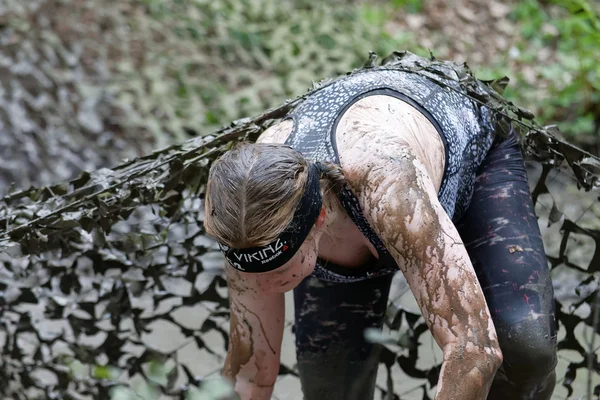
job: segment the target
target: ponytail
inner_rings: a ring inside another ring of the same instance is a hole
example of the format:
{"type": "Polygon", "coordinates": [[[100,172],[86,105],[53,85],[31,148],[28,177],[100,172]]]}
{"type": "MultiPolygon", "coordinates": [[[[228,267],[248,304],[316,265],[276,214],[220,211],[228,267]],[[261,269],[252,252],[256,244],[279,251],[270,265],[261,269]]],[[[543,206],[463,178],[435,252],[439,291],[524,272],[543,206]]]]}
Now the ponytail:
{"type": "Polygon", "coordinates": [[[336,194],[342,191],[346,184],[346,180],[340,166],[336,164],[328,162],[317,162],[315,163],[320,173],[322,179],[326,179],[329,185],[329,189],[334,191],[336,194]]]}

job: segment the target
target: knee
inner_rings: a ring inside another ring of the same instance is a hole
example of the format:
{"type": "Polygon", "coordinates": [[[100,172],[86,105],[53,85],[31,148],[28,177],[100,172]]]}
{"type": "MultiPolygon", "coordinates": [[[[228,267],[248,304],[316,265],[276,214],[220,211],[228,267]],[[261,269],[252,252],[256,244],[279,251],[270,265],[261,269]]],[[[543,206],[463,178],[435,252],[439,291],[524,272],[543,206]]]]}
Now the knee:
{"type": "Polygon", "coordinates": [[[503,368],[508,378],[512,381],[520,381],[543,380],[553,373],[557,362],[557,354],[556,337],[551,330],[540,330],[538,326],[534,324],[522,323],[512,327],[498,334],[503,356],[503,368]]]}
{"type": "Polygon", "coordinates": [[[520,346],[513,350],[504,351],[504,367],[507,375],[513,380],[537,380],[544,379],[550,375],[554,370],[557,362],[556,351],[556,347],[551,345],[542,345],[529,342],[527,345],[520,346]]]}

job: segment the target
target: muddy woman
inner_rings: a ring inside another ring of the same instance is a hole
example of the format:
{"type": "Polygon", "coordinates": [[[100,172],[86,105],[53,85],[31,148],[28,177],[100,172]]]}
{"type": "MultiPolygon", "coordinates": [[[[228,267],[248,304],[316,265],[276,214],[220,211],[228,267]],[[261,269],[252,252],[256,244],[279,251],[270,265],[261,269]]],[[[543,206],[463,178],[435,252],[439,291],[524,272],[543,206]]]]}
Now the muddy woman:
{"type": "Polygon", "coordinates": [[[284,292],[294,290],[296,353],[303,391],[306,400],[369,399],[374,398],[378,348],[364,340],[364,329],[382,326],[392,275],[399,270],[405,277],[443,357],[435,399],[440,400],[524,399],[549,400],[555,384],[556,342],[553,289],[517,136],[510,124],[501,130],[492,109],[464,95],[469,78],[475,88],[485,86],[452,62],[431,62],[406,52],[399,58],[382,66],[363,69],[322,86],[274,126],[266,130],[256,143],[239,144],[219,158],[211,167],[206,193],[206,232],[218,240],[225,255],[231,308],[230,342],[223,374],[235,383],[235,390],[243,400],[270,400],[279,369],[284,320],[284,292]]]}

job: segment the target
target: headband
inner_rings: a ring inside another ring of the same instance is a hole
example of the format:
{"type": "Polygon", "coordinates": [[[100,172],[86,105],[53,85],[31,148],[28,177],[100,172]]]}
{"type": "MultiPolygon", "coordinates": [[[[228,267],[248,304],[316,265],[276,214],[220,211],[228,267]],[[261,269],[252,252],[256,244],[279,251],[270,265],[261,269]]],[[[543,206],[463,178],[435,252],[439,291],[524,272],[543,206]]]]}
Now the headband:
{"type": "Polygon", "coordinates": [[[296,209],[290,225],[273,241],[265,246],[237,249],[220,244],[221,250],[230,264],[235,268],[241,271],[251,273],[257,273],[271,271],[281,266],[287,262],[297,253],[320,214],[322,203],[320,188],[320,166],[309,162],[308,175],[303,194],[296,209]]]}

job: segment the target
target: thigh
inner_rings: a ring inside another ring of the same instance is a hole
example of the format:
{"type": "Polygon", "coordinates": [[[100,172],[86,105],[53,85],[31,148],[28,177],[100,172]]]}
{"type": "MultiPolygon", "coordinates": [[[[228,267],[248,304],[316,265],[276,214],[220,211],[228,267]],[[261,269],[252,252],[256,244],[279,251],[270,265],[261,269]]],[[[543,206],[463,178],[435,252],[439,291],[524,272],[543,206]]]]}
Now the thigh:
{"type": "Polygon", "coordinates": [[[526,172],[519,146],[514,135],[493,146],[478,172],[472,200],[467,212],[457,226],[471,258],[495,324],[504,358],[503,369],[510,380],[531,380],[540,379],[551,374],[556,363],[556,322],[554,312],[554,299],[550,273],[529,189],[526,172]]]}
{"type": "Polygon", "coordinates": [[[304,393],[306,400],[320,399],[343,400],[373,398],[379,355],[378,347],[366,342],[364,338],[364,330],[370,327],[381,328],[385,314],[390,285],[393,274],[352,283],[335,283],[322,281],[314,277],[308,277],[294,290],[295,306],[295,330],[298,365],[304,393]]]}

